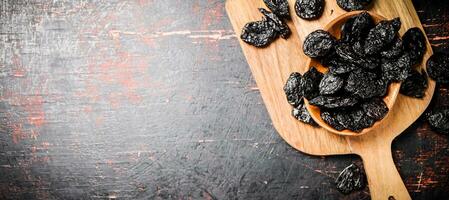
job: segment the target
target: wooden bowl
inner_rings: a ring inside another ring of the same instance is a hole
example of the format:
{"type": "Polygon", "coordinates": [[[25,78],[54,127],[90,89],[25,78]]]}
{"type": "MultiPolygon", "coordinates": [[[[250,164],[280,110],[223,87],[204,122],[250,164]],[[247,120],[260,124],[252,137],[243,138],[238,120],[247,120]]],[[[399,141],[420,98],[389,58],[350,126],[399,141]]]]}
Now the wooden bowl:
{"type": "MultiPolygon", "coordinates": [[[[313,119],[323,128],[329,131],[339,135],[348,136],[359,136],[369,132],[376,128],[380,123],[382,123],[387,116],[384,117],[384,119],[377,121],[372,127],[366,128],[359,133],[348,130],[339,131],[335,129],[326,123],[320,116],[321,112],[319,107],[308,104],[310,103],[305,99],[305,104],[313,119]]],[[[340,38],[341,32],[341,28],[342,24],[346,22],[350,18],[364,11],[352,11],[354,12],[349,12],[338,17],[325,26],[324,30],[327,31],[337,38],[340,38]]],[[[389,109],[389,113],[391,112],[394,104],[398,95],[400,89],[401,83],[397,82],[392,82],[389,86],[387,94],[383,99],[389,109]]],[[[323,66],[318,60],[313,59],[309,59],[307,63],[307,68],[314,67],[322,73],[327,73],[328,68],[323,66]]],[[[382,20],[385,20],[385,18],[377,14],[370,12],[368,12],[372,17],[376,24],[382,20]]]]}

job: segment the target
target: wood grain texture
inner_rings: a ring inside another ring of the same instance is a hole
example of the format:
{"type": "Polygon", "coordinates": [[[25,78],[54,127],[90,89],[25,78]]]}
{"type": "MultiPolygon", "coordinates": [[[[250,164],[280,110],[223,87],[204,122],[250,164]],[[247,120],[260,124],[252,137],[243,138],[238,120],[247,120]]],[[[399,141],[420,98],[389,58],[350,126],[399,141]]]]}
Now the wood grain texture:
{"type": "MultiPolygon", "coordinates": [[[[62,0],[55,1],[35,0],[0,0],[0,199],[224,199],[257,200],[261,199],[348,200],[370,200],[369,188],[345,196],[337,191],[333,182],[340,171],[353,162],[363,166],[361,159],[354,155],[316,157],[303,154],[286,144],[274,128],[225,10],[225,0],[94,0],[84,1],[62,0]]],[[[393,142],[393,158],[413,200],[449,199],[449,141],[447,137],[432,131],[424,120],[420,118],[393,142]]],[[[434,51],[443,51],[449,47],[449,4],[444,1],[413,0],[434,51]]],[[[449,105],[448,86],[440,86],[435,94],[431,108],[449,105]]]]}
{"type": "MultiPolygon", "coordinates": [[[[354,153],[360,155],[364,161],[371,193],[373,199],[387,199],[391,197],[398,199],[411,199],[399,174],[395,168],[391,155],[391,144],[394,139],[419,118],[429,105],[435,89],[435,82],[429,79],[429,86],[423,99],[415,99],[404,96],[399,96],[396,103],[387,116],[369,133],[355,137],[337,135],[322,128],[316,128],[300,122],[291,116],[291,107],[286,100],[282,89],[287,79],[292,72],[303,72],[308,70],[309,59],[302,52],[302,43],[308,34],[318,29],[322,29],[335,19],[346,12],[338,7],[335,1],[326,1],[324,13],[318,20],[307,21],[293,15],[292,20],[295,27],[291,38],[287,40],[278,40],[266,48],[262,49],[251,46],[240,40],[243,51],[259,88],[265,104],[275,127],[281,136],[292,146],[302,152],[314,155],[333,155],[354,153]]],[[[402,23],[400,34],[404,34],[409,28],[416,27],[423,28],[411,1],[400,1],[376,0],[369,10],[390,19],[400,16],[402,23]]],[[[256,8],[264,6],[262,1],[227,0],[227,11],[236,33],[240,35],[241,28],[249,21],[257,20],[260,16],[256,8]]],[[[432,54],[430,43],[428,43],[428,49],[419,68],[425,69],[425,62],[432,54]]],[[[290,11],[295,13],[292,5],[290,11]]],[[[294,0],[289,4],[294,5],[294,0]]]]}

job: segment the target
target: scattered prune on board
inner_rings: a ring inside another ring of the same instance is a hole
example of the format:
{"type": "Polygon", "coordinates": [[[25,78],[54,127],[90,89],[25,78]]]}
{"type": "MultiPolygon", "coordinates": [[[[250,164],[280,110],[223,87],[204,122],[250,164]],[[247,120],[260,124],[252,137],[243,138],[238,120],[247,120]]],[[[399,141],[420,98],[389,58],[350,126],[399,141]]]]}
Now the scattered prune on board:
{"type": "Polygon", "coordinates": [[[266,20],[250,22],[243,27],[242,32],[240,38],[245,42],[251,45],[258,47],[265,47],[271,43],[275,38],[276,40],[277,35],[276,31],[273,29],[271,24],[266,20]]]}
{"type": "Polygon", "coordinates": [[[368,35],[364,45],[365,49],[365,53],[369,55],[373,55],[379,53],[383,48],[391,43],[397,35],[401,25],[401,22],[399,18],[396,18],[392,20],[385,20],[380,22],[372,29],[370,31],[368,35]]]}
{"type": "Polygon", "coordinates": [[[407,77],[405,81],[401,84],[400,93],[404,95],[416,98],[423,98],[425,94],[426,88],[427,90],[428,84],[427,74],[423,69],[421,73],[415,70],[412,70],[411,74],[407,77]]]}
{"type": "Polygon", "coordinates": [[[399,37],[395,37],[397,38],[393,41],[391,46],[384,50],[380,52],[380,54],[383,58],[390,59],[396,58],[402,54],[404,50],[403,43],[403,42],[399,37]]]}
{"type": "Polygon", "coordinates": [[[366,7],[373,1],[371,0],[337,0],[337,3],[339,7],[347,11],[362,10],[366,10],[366,7]]]}
{"type": "Polygon", "coordinates": [[[388,107],[387,106],[383,100],[379,98],[374,98],[369,101],[364,102],[361,106],[363,110],[366,114],[369,117],[377,121],[382,119],[386,116],[389,111],[388,107]]]}
{"type": "Polygon", "coordinates": [[[303,92],[303,96],[307,99],[312,99],[319,95],[319,85],[323,76],[323,74],[319,72],[313,67],[310,69],[304,74],[300,84],[300,88],[303,92]]]}
{"type": "Polygon", "coordinates": [[[367,99],[377,96],[379,93],[379,87],[377,87],[378,83],[377,82],[377,75],[371,72],[367,72],[362,70],[358,70],[351,72],[348,77],[346,87],[345,85],[345,90],[351,94],[355,96],[360,98],[367,99]]]}
{"type": "Polygon", "coordinates": [[[344,79],[338,76],[331,73],[328,73],[324,75],[319,85],[319,90],[321,95],[329,95],[334,94],[340,90],[343,87],[344,83],[344,79]]]}
{"type": "Polygon", "coordinates": [[[323,30],[316,30],[308,35],[305,40],[303,46],[303,48],[305,55],[310,56],[308,57],[315,58],[322,57],[329,53],[329,52],[333,47],[335,43],[335,39],[330,33],[323,30]]]}
{"type": "Polygon", "coordinates": [[[409,73],[411,73],[412,68],[409,54],[407,52],[397,59],[392,59],[394,60],[388,59],[383,59],[382,63],[381,64],[382,74],[383,78],[384,78],[391,81],[403,81],[408,77],[409,73]]]}
{"type": "Polygon", "coordinates": [[[403,43],[406,50],[410,55],[412,64],[415,65],[421,63],[422,60],[425,53],[427,49],[426,43],[426,39],[423,32],[419,28],[415,27],[410,29],[403,35],[403,43]]]}
{"type": "Polygon", "coordinates": [[[324,4],[325,4],[324,0],[296,0],[295,7],[295,11],[298,17],[308,20],[313,19],[319,18],[322,14],[324,10],[324,4]]]}
{"type": "Polygon", "coordinates": [[[436,131],[443,134],[449,135],[449,109],[448,107],[444,107],[437,110],[431,112],[427,114],[427,120],[431,128],[436,131]]]}
{"type": "Polygon", "coordinates": [[[278,34],[283,38],[286,39],[291,35],[291,32],[287,24],[282,21],[279,17],[263,8],[259,8],[259,11],[264,15],[271,26],[275,31],[278,34]]]}
{"type": "Polygon", "coordinates": [[[328,111],[324,111],[323,113],[322,111],[320,115],[324,122],[325,122],[332,127],[338,131],[341,131],[345,129],[345,127],[339,123],[338,122],[334,114],[328,111]]]}
{"type": "Polygon", "coordinates": [[[287,0],[263,0],[263,1],[268,8],[275,14],[279,17],[285,19],[289,19],[290,17],[289,9],[289,5],[287,0]]]}
{"type": "Polygon", "coordinates": [[[364,173],[357,165],[353,164],[350,165],[340,172],[339,176],[336,178],[335,183],[338,190],[344,194],[348,194],[354,191],[361,190],[366,186],[366,178],[364,173]]]}
{"type": "Polygon", "coordinates": [[[288,102],[295,107],[296,107],[302,104],[303,93],[300,86],[302,81],[302,76],[300,73],[294,72],[289,77],[283,89],[286,95],[288,102]]]}
{"type": "Polygon", "coordinates": [[[319,96],[317,97],[312,99],[308,102],[312,105],[317,106],[321,108],[330,108],[328,109],[337,108],[350,107],[356,105],[358,102],[357,98],[351,97],[328,96],[319,96]]]}
{"type": "Polygon", "coordinates": [[[428,59],[427,64],[427,72],[429,76],[437,82],[440,83],[445,84],[449,84],[449,54],[439,52],[434,54],[428,59]]]}
{"type": "Polygon", "coordinates": [[[374,22],[372,18],[369,14],[369,13],[365,11],[357,15],[352,17],[349,19],[342,25],[341,30],[341,40],[342,42],[351,43],[358,41],[366,37],[370,30],[370,29],[374,27],[374,22]]]}
{"type": "Polygon", "coordinates": [[[305,105],[304,104],[300,104],[300,105],[294,108],[293,108],[292,112],[292,116],[299,120],[300,121],[313,126],[317,127],[318,125],[312,118],[305,105]]]}

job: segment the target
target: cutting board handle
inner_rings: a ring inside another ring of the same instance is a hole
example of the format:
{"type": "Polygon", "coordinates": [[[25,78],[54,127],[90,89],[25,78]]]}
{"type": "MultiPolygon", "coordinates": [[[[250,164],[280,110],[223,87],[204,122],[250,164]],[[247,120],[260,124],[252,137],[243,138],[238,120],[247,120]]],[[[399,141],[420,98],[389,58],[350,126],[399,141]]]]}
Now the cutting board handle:
{"type": "Polygon", "coordinates": [[[363,154],[360,155],[362,158],[367,176],[371,198],[371,199],[376,200],[412,200],[396,168],[392,157],[391,148],[391,142],[390,145],[383,145],[366,147],[363,154]]]}

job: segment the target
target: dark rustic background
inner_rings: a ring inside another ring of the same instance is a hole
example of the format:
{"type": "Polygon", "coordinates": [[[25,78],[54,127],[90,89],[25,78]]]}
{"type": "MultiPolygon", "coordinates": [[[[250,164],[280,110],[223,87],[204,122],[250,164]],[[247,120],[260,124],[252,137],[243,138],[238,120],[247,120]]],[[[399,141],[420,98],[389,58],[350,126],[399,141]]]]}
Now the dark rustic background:
{"type": "MultiPolygon", "coordinates": [[[[344,167],[352,162],[361,163],[357,156],[314,157],[299,153],[287,145],[278,135],[272,126],[256,86],[225,13],[223,0],[0,0],[0,199],[288,199],[369,199],[369,189],[344,196],[334,188],[333,180],[344,167]]],[[[448,138],[431,131],[422,118],[396,140],[393,147],[395,161],[406,184],[414,199],[449,199],[449,163],[448,138]]],[[[415,5],[435,51],[442,51],[449,46],[449,3],[445,0],[414,0],[415,5]]],[[[438,89],[434,104],[438,106],[449,105],[448,86],[438,89]]]]}

